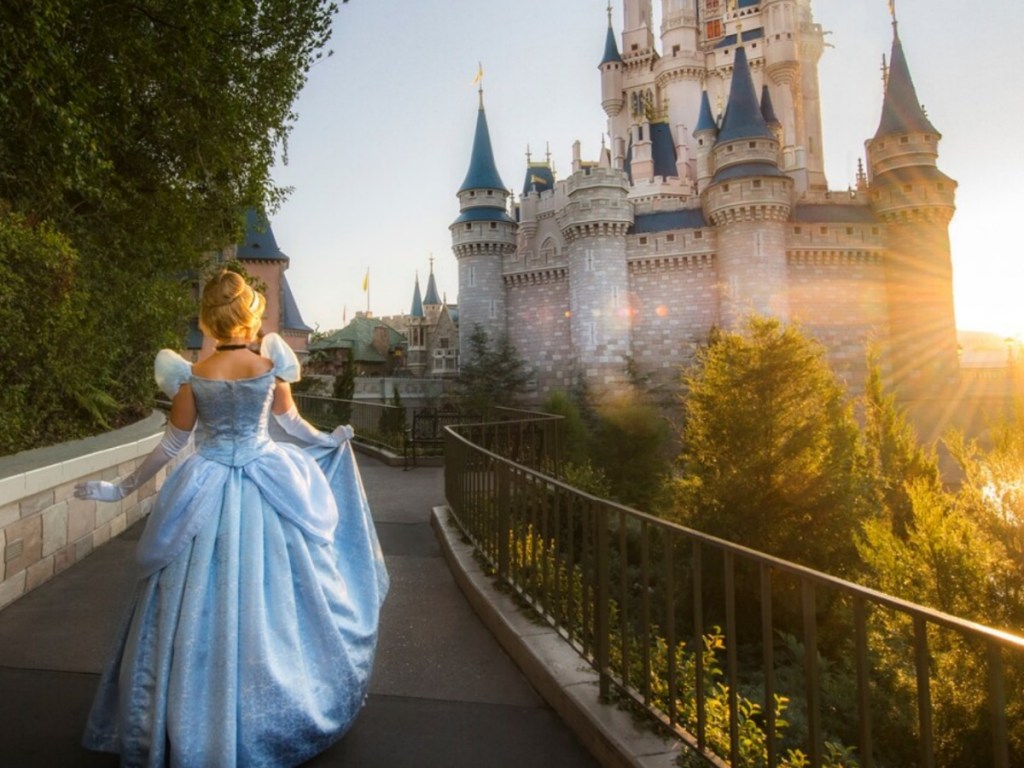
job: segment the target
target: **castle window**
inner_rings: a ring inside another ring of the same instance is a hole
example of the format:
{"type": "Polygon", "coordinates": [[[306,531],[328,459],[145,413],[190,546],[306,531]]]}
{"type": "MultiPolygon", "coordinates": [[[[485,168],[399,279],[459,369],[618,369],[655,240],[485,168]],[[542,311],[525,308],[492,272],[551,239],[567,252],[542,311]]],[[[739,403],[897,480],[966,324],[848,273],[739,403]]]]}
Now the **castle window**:
{"type": "Polygon", "coordinates": [[[871,234],[875,236],[879,235],[879,228],[877,227],[872,227],[871,230],[871,234]]]}
{"type": "Polygon", "coordinates": [[[733,147],[735,146],[730,144],[727,148],[728,153],[729,152],[733,152],[735,147],[733,147]]]}
{"type": "Polygon", "coordinates": [[[678,55],[680,51],[680,46],[678,45],[674,45],[672,49],[672,53],[673,57],[678,56],[678,55]]]}
{"type": "Polygon", "coordinates": [[[497,300],[491,299],[489,306],[489,316],[491,320],[497,319],[497,300]]]}
{"type": "Polygon", "coordinates": [[[667,235],[666,236],[666,242],[674,242],[675,240],[675,235],[673,234],[669,234],[667,235]]]}
{"type": "Polygon", "coordinates": [[[846,234],[849,235],[853,235],[854,231],[853,227],[846,227],[846,234]]]}
{"type": "Polygon", "coordinates": [[[798,226],[794,227],[794,234],[797,235],[801,235],[802,233],[802,228],[801,226],[798,226]]]}
{"type": "Polygon", "coordinates": [[[937,186],[937,190],[940,192],[944,192],[946,188],[945,184],[943,183],[938,183],[937,186]]]}
{"type": "Polygon", "coordinates": [[[648,241],[648,237],[640,237],[639,240],[639,245],[647,245],[648,241]]]}
{"type": "Polygon", "coordinates": [[[490,222],[490,229],[494,230],[497,229],[497,223],[495,222],[490,222]]]}
{"type": "Polygon", "coordinates": [[[584,270],[587,271],[593,271],[595,266],[595,254],[593,250],[588,249],[585,251],[584,270]]]}
{"type": "Polygon", "coordinates": [[[471,231],[472,227],[472,224],[470,223],[466,223],[465,227],[466,231],[471,231]]]}
{"type": "Polygon", "coordinates": [[[901,144],[905,144],[909,143],[909,137],[907,136],[901,136],[899,140],[900,145],[901,144]]]}
{"type": "Polygon", "coordinates": [[[493,196],[493,190],[487,190],[487,196],[493,196]]]}
{"type": "Polygon", "coordinates": [[[467,287],[476,287],[476,270],[475,266],[469,266],[467,274],[467,287]]]}
{"type": "Polygon", "coordinates": [[[828,228],[826,227],[820,227],[819,231],[821,235],[827,235],[828,233],[828,228]]]}
{"type": "Polygon", "coordinates": [[[912,192],[913,188],[911,184],[906,184],[904,185],[903,186],[903,192],[908,194],[912,192]]]}
{"type": "Polygon", "coordinates": [[[762,180],[756,179],[752,181],[752,186],[754,189],[758,189],[762,188],[762,180]]]}
{"type": "Polygon", "coordinates": [[[476,192],[474,191],[470,191],[469,195],[470,197],[474,197],[476,196],[476,192]]]}
{"type": "Polygon", "coordinates": [[[703,239],[703,232],[702,230],[698,230],[693,233],[694,240],[695,239],[696,240],[703,239]]]}
{"type": "Polygon", "coordinates": [[[698,139],[698,146],[704,146],[704,140],[705,139],[702,138],[698,139]]]}
{"type": "Polygon", "coordinates": [[[723,184],[723,192],[727,192],[726,193],[730,191],[730,185],[728,184],[723,184]]]}
{"type": "Polygon", "coordinates": [[[752,141],[748,143],[748,148],[755,149],[757,146],[757,142],[752,141]]]}
{"type": "Polygon", "coordinates": [[[638,49],[638,45],[637,43],[633,43],[631,46],[631,51],[637,51],[638,49]]]}
{"type": "Polygon", "coordinates": [[[440,349],[448,349],[450,344],[449,337],[443,336],[438,339],[438,345],[440,349]]]}

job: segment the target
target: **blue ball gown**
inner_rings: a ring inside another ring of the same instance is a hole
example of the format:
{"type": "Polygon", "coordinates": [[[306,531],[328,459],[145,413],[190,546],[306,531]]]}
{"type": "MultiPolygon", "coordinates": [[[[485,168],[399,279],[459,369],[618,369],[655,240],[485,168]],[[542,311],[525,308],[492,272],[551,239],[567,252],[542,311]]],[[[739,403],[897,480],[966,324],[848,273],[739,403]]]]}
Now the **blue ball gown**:
{"type": "Polygon", "coordinates": [[[192,375],[189,363],[164,350],[157,360],[157,380],[169,395],[188,381],[196,399],[195,451],[169,475],[159,494],[137,549],[140,576],[134,600],[94,700],[82,745],[90,749],[119,753],[122,765],[205,767],[297,765],[327,748],[347,731],[364,702],[376,646],[379,610],[389,581],[351,446],[298,446],[272,440],[268,429],[275,377],[297,381],[299,364],[280,337],[267,335],[261,352],[275,363],[267,374],[236,381],[207,380],[192,375]]]}

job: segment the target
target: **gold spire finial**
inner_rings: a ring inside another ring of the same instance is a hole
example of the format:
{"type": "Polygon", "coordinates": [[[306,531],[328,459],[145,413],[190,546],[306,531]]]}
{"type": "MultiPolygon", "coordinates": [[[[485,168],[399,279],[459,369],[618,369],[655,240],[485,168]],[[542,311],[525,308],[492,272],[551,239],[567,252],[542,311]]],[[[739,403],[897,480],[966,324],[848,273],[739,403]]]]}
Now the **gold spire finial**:
{"type": "Polygon", "coordinates": [[[483,109],[483,89],[482,82],[484,74],[482,66],[482,62],[478,62],[478,71],[471,84],[479,84],[479,105],[480,109],[483,109]]]}
{"type": "Polygon", "coordinates": [[[613,12],[611,0],[609,0],[607,8],[608,19],[609,27],[613,26],[612,25],[612,12],[613,12]]]}

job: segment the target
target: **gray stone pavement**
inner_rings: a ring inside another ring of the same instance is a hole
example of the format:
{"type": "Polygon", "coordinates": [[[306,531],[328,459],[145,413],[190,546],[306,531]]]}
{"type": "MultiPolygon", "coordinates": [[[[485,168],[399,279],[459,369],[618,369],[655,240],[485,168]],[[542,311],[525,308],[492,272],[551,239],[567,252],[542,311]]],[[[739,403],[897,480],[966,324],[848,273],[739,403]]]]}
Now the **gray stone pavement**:
{"type": "MultiPolygon", "coordinates": [[[[379,652],[367,704],[346,738],[307,764],[319,768],[477,768],[579,768],[597,764],[532,688],[468,605],[446,566],[429,523],[431,508],[444,502],[442,470],[423,467],[406,472],[360,456],[360,465],[391,576],[391,591],[383,609],[379,652]]],[[[77,745],[97,681],[133,583],[132,554],[141,526],[133,527],[77,565],[0,612],[0,766],[117,766],[116,757],[87,752],[77,745]]]]}

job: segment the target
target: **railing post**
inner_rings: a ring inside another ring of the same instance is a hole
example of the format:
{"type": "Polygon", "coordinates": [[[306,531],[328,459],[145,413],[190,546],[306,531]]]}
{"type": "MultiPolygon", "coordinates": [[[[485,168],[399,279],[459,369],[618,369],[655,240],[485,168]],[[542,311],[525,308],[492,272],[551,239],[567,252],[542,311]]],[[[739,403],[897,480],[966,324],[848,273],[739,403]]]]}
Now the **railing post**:
{"type": "Polygon", "coordinates": [[[992,718],[993,752],[993,762],[994,768],[1009,768],[1008,735],[1008,726],[1006,714],[1006,705],[1002,653],[1000,646],[990,640],[988,649],[989,704],[991,708],[992,718]]]}
{"type": "Polygon", "coordinates": [[[510,487],[510,472],[508,464],[503,461],[498,461],[495,469],[496,483],[498,554],[498,576],[505,581],[509,580],[510,540],[511,527],[510,522],[510,506],[511,502],[510,487]]]}
{"type": "Polygon", "coordinates": [[[610,648],[610,562],[608,522],[608,508],[603,504],[598,504],[595,513],[595,524],[597,525],[595,563],[597,571],[595,618],[595,653],[599,675],[599,688],[602,699],[608,699],[610,684],[609,662],[610,648]]]}

